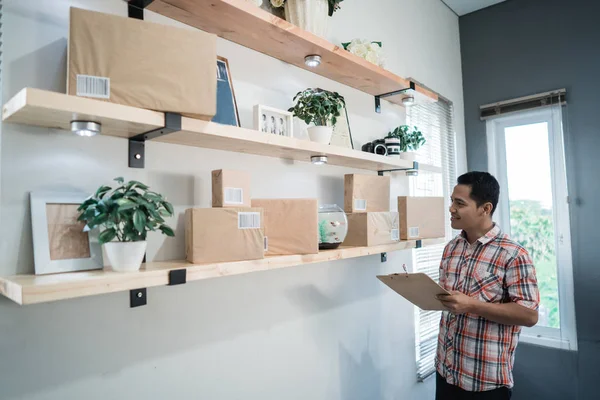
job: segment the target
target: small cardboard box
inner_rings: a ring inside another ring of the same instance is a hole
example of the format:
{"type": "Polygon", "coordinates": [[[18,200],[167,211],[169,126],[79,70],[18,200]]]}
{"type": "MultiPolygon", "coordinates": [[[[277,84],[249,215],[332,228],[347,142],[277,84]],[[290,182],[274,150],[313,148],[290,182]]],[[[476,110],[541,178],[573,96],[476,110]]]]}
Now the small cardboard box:
{"type": "Polygon", "coordinates": [[[251,207],[251,196],[250,192],[251,180],[250,174],[244,171],[226,170],[216,170],[212,172],[212,207],[251,207]]]}
{"type": "Polygon", "coordinates": [[[344,206],[346,213],[383,212],[390,212],[390,176],[361,175],[354,174],[345,175],[344,206]]]}
{"type": "Polygon", "coordinates": [[[151,110],[180,113],[186,116],[210,121],[216,112],[216,36],[196,29],[185,29],[124,17],[75,8],[71,8],[70,17],[67,71],[67,93],[151,110]]]}
{"type": "Polygon", "coordinates": [[[348,233],[342,245],[345,246],[372,246],[397,243],[399,239],[399,217],[397,212],[368,212],[366,213],[347,214],[348,222],[348,233]]]}
{"type": "Polygon", "coordinates": [[[398,210],[400,217],[400,239],[405,240],[436,238],[440,238],[445,236],[445,218],[447,218],[443,197],[418,197],[400,196],[398,199],[398,210]]]}
{"type": "Polygon", "coordinates": [[[266,255],[317,254],[319,245],[318,222],[318,205],[316,199],[252,199],[251,203],[253,207],[263,208],[264,212],[265,240],[268,249],[266,255]]]}
{"type": "Polygon", "coordinates": [[[262,259],[265,251],[264,240],[263,209],[257,208],[194,208],[186,210],[186,256],[188,261],[194,263],[203,263],[226,262],[262,259]]]}

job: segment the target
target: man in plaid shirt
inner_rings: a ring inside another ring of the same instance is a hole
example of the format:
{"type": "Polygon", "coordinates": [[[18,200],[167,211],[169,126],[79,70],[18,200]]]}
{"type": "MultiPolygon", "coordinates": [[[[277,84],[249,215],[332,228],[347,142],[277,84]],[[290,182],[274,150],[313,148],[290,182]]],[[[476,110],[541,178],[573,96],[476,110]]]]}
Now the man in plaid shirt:
{"type": "Polygon", "coordinates": [[[534,326],[538,320],[539,295],[535,270],[529,254],[522,246],[508,238],[491,219],[498,202],[500,189],[497,180],[487,172],[470,172],[459,177],[451,197],[450,211],[452,229],[462,229],[462,233],[446,245],[440,267],[440,285],[451,294],[438,297],[447,310],[442,313],[436,360],[437,377],[436,400],[487,399],[510,399],[513,382],[512,372],[515,352],[522,326],[534,326]]]}

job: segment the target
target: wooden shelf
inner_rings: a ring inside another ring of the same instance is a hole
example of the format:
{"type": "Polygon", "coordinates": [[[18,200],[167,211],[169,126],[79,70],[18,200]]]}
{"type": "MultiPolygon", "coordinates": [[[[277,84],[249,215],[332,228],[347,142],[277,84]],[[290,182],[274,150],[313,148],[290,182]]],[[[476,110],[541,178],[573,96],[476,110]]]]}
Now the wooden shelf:
{"type": "MultiPolygon", "coordinates": [[[[147,9],[167,17],[216,35],[280,60],[339,82],[375,96],[410,88],[410,82],[345,50],[270,13],[255,6],[251,1],[239,0],[154,0],[147,9]],[[316,55],[322,56],[322,64],[316,68],[307,67],[304,62],[305,55],[316,55]]],[[[434,102],[439,99],[436,94],[416,84],[415,90],[385,98],[390,102],[402,105],[402,99],[408,94],[414,96],[416,102],[434,102]]]]}
{"type": "MultiPolygon", "coordinates": [[[[341,147],[324,145],[308,141],[268,134],[257,131],[182,117],[182,130],[154,139],[161,142],[273,157],[298,161],[310,162],[311,156],[320,155],[328,156],[328,164],[374,171],[412,168],[412,162],[341,147]]],[[[24,124],[66,130],[70,131],[70,121],[75,120],[95,121],[102,124],[102,134],[126,138],[164,126],[164,113],[101,101],[31,88],[24,88],[3,106],[3,122],[24,124]]],[[[441,168],[420,163],[419,170],[441,173],[441,168]]]]}
{"type": "MultiPolygon", "coordinates": [[[[368,247],[350,247],[324,251],[314,255],[274,256],[259,260],[223,263],[193,264],[182,261],[144,263],[141,270],[133,273],[120,273],[102,270],[38,276],[32,275],[20,275],[9,277],[0,277],[0,294],[21,305],[35,304],[81,297],[166,285],[168,285],[169,271],[186,268],[187,282],[254,272],[272,270],[316,263],[353,258],[407,249],[415,248],[417,241],[402,241],[396,244],[368,247]]],[[[422,239],[422,246],[444,243],[444,239],[422,239]]]]}

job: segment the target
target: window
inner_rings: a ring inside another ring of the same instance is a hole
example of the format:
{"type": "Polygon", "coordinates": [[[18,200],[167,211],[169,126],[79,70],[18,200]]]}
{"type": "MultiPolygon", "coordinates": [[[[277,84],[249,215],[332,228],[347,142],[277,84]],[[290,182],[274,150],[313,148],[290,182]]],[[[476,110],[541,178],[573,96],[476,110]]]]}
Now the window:
{"type": "MultiPolygon", "coordinates": [[[[419,161],[434,165],[442,168],[442,174],[431,174],[420,172],[418,176],[411,179],[410,196],[437,196],[444,197],[446,206],[449,207],[448,200],[456,181],[456,169],[455,138],[452,121],[453,108],[451,103],[441,99],[437,103],[418,105],[409,108],[407,112],[407,124],[417,126],[423,133],[427,141],[425,145],[419,150],[419,161]]],[[[421,310],[415,306],[415,314],[417,378],[422,381],[435,372],[434,364],[439,328],[440,312],[421,310]]],[[[445,244],[413,250],[414,272],[424,272],[437,282],[439,279],[439,267],[445,244]]],[[[446,239],[449,240],[453,235],[448,217],[446,224],[446,239]]]]}
{"type": "Polygon", "coordinates": [[[501,188],[499,206],[494,218],[503,230],[527,249],[535,264],[541,298],[538,324],[532,328],[524,328],[522,336],[522,341],[566,349],[576,350],[576,340],[573,291],[573,279],[568,198],[562,127],[562,106],[555,105],[551,107],[530,109],[487,121],[489,170],[499,181],[501,188]]]}

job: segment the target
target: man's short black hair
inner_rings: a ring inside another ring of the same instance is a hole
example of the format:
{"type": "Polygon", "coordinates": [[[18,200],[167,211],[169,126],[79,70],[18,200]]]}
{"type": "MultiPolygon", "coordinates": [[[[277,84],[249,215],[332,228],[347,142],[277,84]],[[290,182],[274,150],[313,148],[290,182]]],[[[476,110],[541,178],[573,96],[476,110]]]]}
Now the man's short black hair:
{"type": "Polygon", "coordinates": [[[473,171],[464,174],[458,177],[457,183],[463,185],[467,185],[471,187],[471,192],[470,196],[476,203],[478,207],[490,201],[493,207],[491,212],[492,216],[496,209],[498,203],[500,191],[500,187],[498,182],[494,176],[486,172],[473,171]]]}

